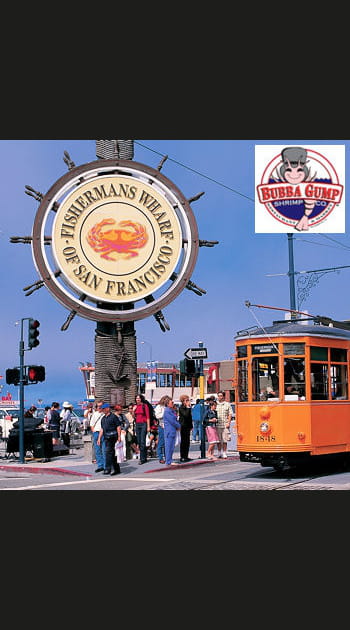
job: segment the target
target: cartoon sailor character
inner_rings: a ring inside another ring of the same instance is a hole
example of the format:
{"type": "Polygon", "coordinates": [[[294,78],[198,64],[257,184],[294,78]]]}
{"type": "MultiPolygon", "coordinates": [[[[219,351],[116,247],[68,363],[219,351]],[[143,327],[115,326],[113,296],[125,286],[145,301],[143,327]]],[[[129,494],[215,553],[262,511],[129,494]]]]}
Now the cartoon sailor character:
{"type": "MultiPolygon", "coordinates": [[[[277,176],[277,181],[284,181],[294,185],[296,185],[302,182],[312,181],[316,178],[316,173],[311,177],[310,169],[306,166],[307,158],[307,152],[305,148],[292,146],[294,147],[288,147],[282,150],[281,155],[283,164],[280,168],[276,168],[277,176]]],[[[311,214],[317,201],[304,199],[304,213],[295,226],[295,229],[299,231],[307,231],[309,228],[309,223],[308,218],[311,214]]]]}

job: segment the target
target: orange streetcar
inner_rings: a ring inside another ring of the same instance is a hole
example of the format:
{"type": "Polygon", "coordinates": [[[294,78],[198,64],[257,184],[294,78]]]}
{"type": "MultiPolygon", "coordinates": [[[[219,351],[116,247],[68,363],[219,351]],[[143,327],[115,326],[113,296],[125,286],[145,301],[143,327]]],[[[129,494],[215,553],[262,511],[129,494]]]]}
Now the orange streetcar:
{"type": "Polygon", "coordinates": [[[321,325],[315,322],[292,320],[274,323],[270,326],[239,331],[235,338],[235,388],[237,439],[237,448],[242,462],[259,462],[263,466],[271,466],[277,470],[311,461],[320,456],[342,454],[347,459],[350,451],[350,406],[348,380],[349,366],[350,330],[332,325],[321,325]]]}

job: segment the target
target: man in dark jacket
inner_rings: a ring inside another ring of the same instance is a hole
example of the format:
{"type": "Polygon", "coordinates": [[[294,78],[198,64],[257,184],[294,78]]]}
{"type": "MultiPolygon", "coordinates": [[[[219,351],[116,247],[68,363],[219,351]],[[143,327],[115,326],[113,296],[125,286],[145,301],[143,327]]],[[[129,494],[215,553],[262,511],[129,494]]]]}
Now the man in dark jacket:
{"type": "Polygon", "coordinates": [[[190,461],[192,460],[188,457],[190,444],[190,434],[193,427],[192,418],[192,412],[190,398],[186,395],[181,395],[180,400],[181,404],[179,408],[179,421],[181,425],[181,431],[180,454],[180,461],[184,463],[190,461]]]}
{"type": "Polygon", "coordinates": [[[51,406],[49,423],[48,427],[51,432],[52,430],[52,441],[53,445],[59,445],[60,431],[60,419],[61,421],[59,410],[60,406],[58,402],[53,402],[51,406]]]}
{"type": "Polygon", "coordinates": [[[117,441],[121,441],[121,421],[115,414],[111,412],[111,408],[110,403],[104,403],[101,408],[101,410],[104,414],[101,420],[101,428],[97,442],[99,446],[103,435],[105,442],[105,465],[106,467],[103,474],[115,475],[120,473],[120,468],[119,464],[116,460],[115,451],[115,445],[117,441]]]}

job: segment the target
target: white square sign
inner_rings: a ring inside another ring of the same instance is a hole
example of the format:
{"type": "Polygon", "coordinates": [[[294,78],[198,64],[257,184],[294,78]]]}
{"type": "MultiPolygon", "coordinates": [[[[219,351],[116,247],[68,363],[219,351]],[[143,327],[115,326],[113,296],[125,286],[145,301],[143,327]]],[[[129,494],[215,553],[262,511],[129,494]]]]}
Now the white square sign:
{"type": "Polygon", "coordinates": [[[290,144],[286,145],[255,145],[255,233],[286,233],[297,232],[320,233],[345,233],[345,145],[319,145],[290,144]]]}

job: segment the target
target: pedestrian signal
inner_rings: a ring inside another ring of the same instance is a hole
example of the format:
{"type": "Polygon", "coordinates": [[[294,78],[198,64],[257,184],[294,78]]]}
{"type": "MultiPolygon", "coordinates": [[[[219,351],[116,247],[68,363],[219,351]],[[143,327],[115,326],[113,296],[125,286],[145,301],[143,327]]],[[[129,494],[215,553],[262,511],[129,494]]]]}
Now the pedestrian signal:
{"type": "Polygon", "coordinates": [[[35,383],[45,381],[45,368],[46,367],[42,366],[32,365],[34,366],[28,366],[27,370],[27,374],[28,384],[33,383],[35,383]]]}

